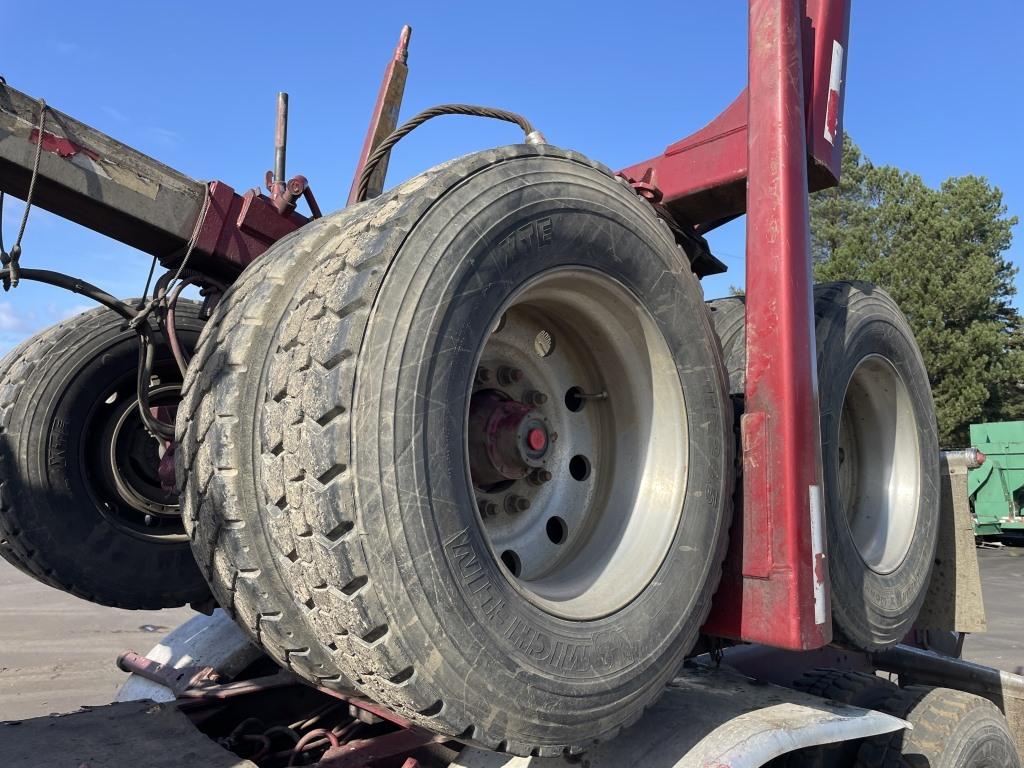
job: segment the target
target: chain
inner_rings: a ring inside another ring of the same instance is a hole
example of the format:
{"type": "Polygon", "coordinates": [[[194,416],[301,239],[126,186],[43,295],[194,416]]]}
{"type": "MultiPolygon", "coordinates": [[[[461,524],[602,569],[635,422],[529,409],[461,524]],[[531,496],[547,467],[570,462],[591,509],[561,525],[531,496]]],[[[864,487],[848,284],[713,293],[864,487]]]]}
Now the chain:
{"type": "Polygon", "coordinates": [[[19,264],[22,251],[22,239],[26,229],[39,170],[44,134],[45,121],[47,106],[43,99],[39,99],[39,116],[37,130],[37,139],[31,175],[23,213],[15,242],[9,253],[5,250],[2,239],[2,215],[4,194],[0,190],[0,263],[9,269],[8,273],[3,277],[3,286],[5,291],[17,286],[20,281],[20,268],[19,264]]]}

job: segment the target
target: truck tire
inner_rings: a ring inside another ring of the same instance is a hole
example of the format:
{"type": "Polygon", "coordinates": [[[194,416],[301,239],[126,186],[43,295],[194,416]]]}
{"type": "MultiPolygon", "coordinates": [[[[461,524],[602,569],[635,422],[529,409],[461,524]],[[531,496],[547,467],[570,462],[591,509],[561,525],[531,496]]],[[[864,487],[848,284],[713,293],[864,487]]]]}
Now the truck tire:
{"type": "Polygon", "coordinates": [[[739,296],[733,296],[707,302],[712,319],[713,327],[720,340],[728,377],[730,395],[743,395],[745,391],[745,300],[739,296]]]}
{"type": "MultiPolygon", "coordinates": [[[[849,670],[821,668],[809,671],[795,681],[794,687],[804,693],[832,700],[846,705],[869,709],[879,709],[900,690],[895,684],[876,675],[849,670]]],[[[862,740],[839,742],[801,750],[789,756],[785,764],[789,768],[845,768],[854,765],[862,740]]]]}
{"type": "Polygon", "coordinates": [[[1005,717],[991,701],[975,695],[952,689],[911,686],[899,691],[880,709],[910,722],[913,728],[864,741],[858,753],[856,768],[1021,768],[1020,758],[1005,717]]]}
{"type": "Polygon", "coordinates": [[[196,554],[222,604],[277,661],[317,684],[370,697],[414,723],[469,743],[523,755],[575,753],[633,723],[660,693],[694,643],[720,576],[733,482],[731,420],[721,359],[695,276],[668,232],[633,191],[581,156],[551,147],[512,146],[474,154],[437,167],[376,199],[317,221],[268,251],[227,294],[204,331],[197,363],[190,368],[177,424],[182,445],[177,464],[196,554]]]}
{"type": "MultiPolygon", "coordinates": [[[[0,556],[40,582],[102,605],[139,609],[174,607],[209,598],[209,590],[195,564],[178,510],[176,494],[162,491],[157,474],[158,449],[136,414],[137,337],[116,313],[101,307],[83,313],[40,332],[13,350],[0,365],[0,556]]],[[[158,345],[154,373],[163,383],[155,389],[154,406],[174,406],[180,393],[180,376],[167,348],[158,345]]],[[[193,347],[202,328],[197,303],[179,301],[178,326],[183,344],[193,347]]]]}
{"type": "MultiPolygon", "coordinates": [[[[895,645],[911,630],[925,596],[937,545],[940,500],[937,432],[929,379],[911,330],[896,304],[883,290],[862,282],[836,282],[814,286],[814,297],[824,493],[834,635],[836,642],[871,651],[895,645]]],[[[745,337],[743,323],[737,321],[744,299],[735,297],[710,302],[713,320],[726,353],[732,388],[744,387],[745,337]]]]}
{"type": "MultiPolygon", "coordinates": [[[[0,555],[9,563],[25,574],[51,586],[50,582],[42,575],[34,574],[28,565],[18,552],[18,548],[8,530],[8,525],[2,513],[0,513],[0,555]]],[[[35,337],[30,337],[22,342],[7,353],[0,361],[0,381],[6,380],[7,372],[11,365],[21,358],[26,347],[31,343],[35,342],[35,337]]],[[[3,486],[2,479],[0,479],[0,501],[2,501],[3,486]]],[[[0,421],[0,430],[2,430],[2,421],[0,421]]]]}

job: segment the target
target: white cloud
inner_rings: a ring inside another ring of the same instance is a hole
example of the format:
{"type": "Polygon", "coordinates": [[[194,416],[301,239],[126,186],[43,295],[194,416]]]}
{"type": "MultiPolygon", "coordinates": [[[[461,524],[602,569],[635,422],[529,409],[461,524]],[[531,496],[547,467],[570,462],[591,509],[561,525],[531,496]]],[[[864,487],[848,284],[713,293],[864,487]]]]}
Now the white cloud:
{"type": "Polygon", "coordinates": [[[18,332],[26,329],[26,318],[15,311],[13,305],[8,302],[0,302],[0,332],[18,332]]]}
{"type": "Polygon", "coordinates": [[[108,105],[104,105],[100,108],[109,116],[119,122],[128,122],[129,118],[122,112],[114,107],[108,105]]]}
{"type": "Polygon", "coordinates": [[[75,316],[88,310],[93,309],[98,305],[95,304],[77,304],[59,311],[59,320],[64,320],[75,316]]]}
{"type": "Polygon", "coordinates": [[[180,139],[180,134],[176,131],[161,127],[151,127],[148,129],[152,138],[155,142],[164,146],[172,146],[177,144],[180,139]]]}

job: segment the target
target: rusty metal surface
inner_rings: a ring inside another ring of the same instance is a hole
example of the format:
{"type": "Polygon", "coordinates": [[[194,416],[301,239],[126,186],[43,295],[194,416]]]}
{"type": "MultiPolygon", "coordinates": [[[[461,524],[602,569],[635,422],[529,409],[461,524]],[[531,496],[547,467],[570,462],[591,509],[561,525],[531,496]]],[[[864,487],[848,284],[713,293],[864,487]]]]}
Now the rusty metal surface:
{"type": "Polygon", "coordinates": [[[210,186],[210,202],[208,210],[200,226],[196,247],[198,251],[217,255],[213,260],[196,259],[190,264],[228,276],[241,270],[280,238],[308,222],[307,218],[293,211],[280,214],[273,200],[252,188],[243,195],[237,194],[232,187],[221,181],[215,181],[210,186]]]}
{"type": "Polygon", "coordinates": [[[0,764],[6,768],[140,768],[255,768],[254,764],[223,749],[195,728],[188,718],[172,705],[149,702],[129,702],[112,704],[65,715],[54,715],[0,723],[0,764]]]}
{"type": "Polygon", "coordinates": [[[405,729],[371,738],[356,740],[328,749],[317,764],[318,768],[369,768],[383,763],[394,765],[393,759],[403,756],[440,738],[428,732],[417,729],[405,729]]]}
{"type": "Polygon", "coordinates": [[[813,316],[803,90],[802,3],[798,0],[751,0],[749,28],[749,95],[746,304],[746,399],[741,425],[743,453],[743,508],[740,529],[734,526],[728,563],[705,632],[795,650],[820,647],[831,640],[827,563],[825,559],[818,403],[813,316]]]}
{"type": "Polygon", "coordinates": [[[177,667],[156,662],[132,651],[126,651],[118,656],[117,665],[121,670],[147,679],[171,690],[177,696],[192,688],[219,682],[219,677],[215,669],[209,666],[193,666],[177,667]]]}
{"type": "Polygon", "coordinates": [[[980,573],[967,487],[968,470],[964,454],[943,454],[941,460],[941,503],[938,542],[934,566],[926,598],[915,626],[920,629],[943,630],[962,632],[984,632],[987,628],[980,573]]]}
{"type": "Polygon", "coordinates": [[[174,675],[159,681],[132,673],[117,692],[117,701],[129,701],[143,699],[165,702],[173,701],[181,690],[175,689],[179,673],[184,669],[213,668],[224,678],[231,679],[250,664],[262,656],[262,651],[252,644],[241,628],[219,607],[210,615],[197,614],[165,635],[146,655],[146,659],[163,667],[165,671],[174,675]]]}
{"type": "MultiPolygon", "coordinates": [[[[408,73],[408,49],[412,28],[406,25],[402,29],[393,57],[386,67],[377,99],[370,120],[358,163],[356,167],[348,200],[348,204],[355,202],[358,195],[359,180],[369,156],[373,151],[397,126],[408,73]]],[[[370,181],[365,198],[369,199],[378,195],[382,190],[389,159],[385,157],[378,165],[370,181]]]]}

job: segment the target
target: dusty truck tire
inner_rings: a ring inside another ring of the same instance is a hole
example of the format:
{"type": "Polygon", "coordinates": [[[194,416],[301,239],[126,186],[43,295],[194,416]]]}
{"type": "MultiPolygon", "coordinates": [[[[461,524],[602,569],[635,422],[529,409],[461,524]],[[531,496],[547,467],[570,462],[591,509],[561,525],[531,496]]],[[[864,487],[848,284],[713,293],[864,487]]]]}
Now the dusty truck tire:
{"type": "MultiPolygon", "coordinates": [[[[794,682],[794,688],[803,692],[848,705],[868,709],[879,709],[900,690],[894,683],[875,675],[862,672],[839,669],[818,668],[807,672],[794,682]]],[[[845,768],[853,765],[862,742],[858,740],[838,742],[805,749],[789,755],[782,764],[789,768],[845,768]]]]}
{"type": "Polygon", "coordinates": [[[269,250],[225,297],[206,328],[179,415],[179,475],[196,552],[221,603],[275,659],[320,685],[360,692],[418,724],[465,741],[520,754],[574,753],[630,724],[655,700],[694,642],[721,572],[732,486],[731,418],[721,361],[696,279],[667,231],[629,189],[579,155],[547,147],[514,146],[471,155],[431,170],[375,200],[324,218],[269,250]],[[497,438],[474,454],[482,408],[497,438]],[[605,557],[614,584],[587,567],[605,557]],[[559,371],[579,377],[556,392],[559,371]],[[619,445],[603,440],[617,424],[619,445]]]}
{"type": "MultiPolygon", "coordinates": [[[[925,596],[933,562],[939,525],[939,473],[937,432],[929,379],[910,327],[894,302],[883,290],[865,283],[840,282],[817,285],[814,290],[823,473],[834,640],[866,650],[877,650],[898,643],[912,627],[925,596]]],[[[743,298],[733,297],[710,302],[712,318],[727,356],[731,390],[742,391],[744,387],[745,340],[742,320],[743,298]]]]}
{"type": "MultiPolygon", "coordinates": [[[[156,473],[157,444],[149,445],[137,416],[133,417],[138,350],[136,336],[116,314],[104,308],[88,311],[43,331],[15,348],[0,365],[0,556],[39,581],[99,604],[128,608],[153,609],[177,606],[209,597],[209,591],[195,563],[174,497],[161,491],[156,473]],[[148,513],[153,525],[144,523],[148,513]]],[[[155,395],[154,406],[176,402],[180,379],[169,352],[161,346],[156,355],[155,373],[164,382],[155,395]]],[[[194,346],[201,327],[196,303],[179,302],[179,327],[184,344],[194,346]]]]}
{"type": "Polygon", "coordinates": [[[989,700],[969,693],[951,689],[911,686],[899,691],[878,709],[909,721],[914,728],[867,740],[860,748],[855,768],[1020,768],[1021,761],[1006,719],[1000,710],[989,700]]]}

